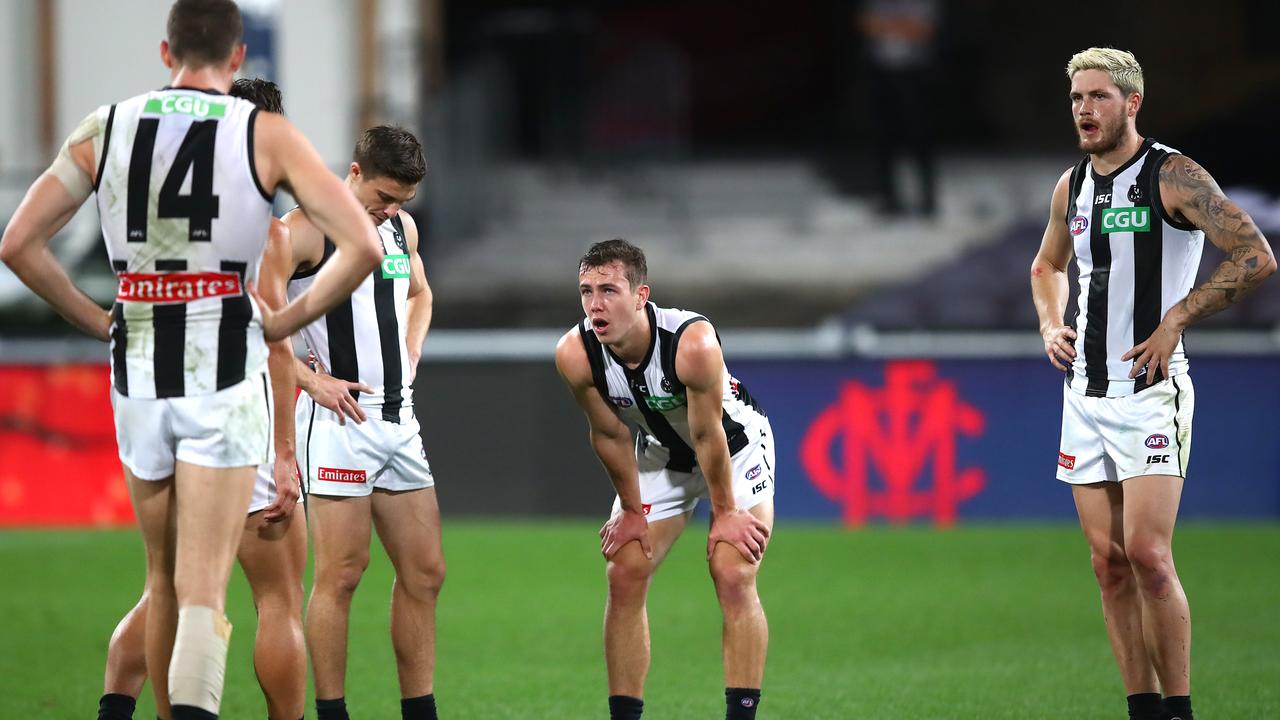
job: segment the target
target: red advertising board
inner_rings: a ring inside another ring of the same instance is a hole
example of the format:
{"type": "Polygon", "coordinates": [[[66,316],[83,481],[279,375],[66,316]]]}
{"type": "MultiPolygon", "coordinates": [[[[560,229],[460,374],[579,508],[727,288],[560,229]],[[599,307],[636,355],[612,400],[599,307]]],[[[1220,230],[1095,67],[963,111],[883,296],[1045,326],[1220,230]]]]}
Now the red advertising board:
{"type": "Polygon", "coordinates": [[[133,524],[133,515],[117,452],[111,404],[108,366],[101,364],[31,366],[0,366],[0,471],[0,527],[97,525],[102,526],[133,524]]]}

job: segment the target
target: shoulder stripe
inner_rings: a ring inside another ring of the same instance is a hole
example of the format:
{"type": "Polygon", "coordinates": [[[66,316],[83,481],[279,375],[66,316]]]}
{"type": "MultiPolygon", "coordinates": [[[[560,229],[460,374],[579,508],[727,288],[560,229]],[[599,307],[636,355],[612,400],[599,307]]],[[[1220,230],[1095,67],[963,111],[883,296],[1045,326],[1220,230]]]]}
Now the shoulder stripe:
{"type": "Polygon", "coordinates": [[[1064,221],[1069,224],[1074,217],[1076,212],[1076,202],[1084,183],[1089,158],[1086,155],[1075,167],[1072,171],[1070,182],[1068,204],[1064,221]]]}
{"type": "Polygon", "coordinates": [[[605,375],[603,347],[592,330],[586,328],[586,321],[578,323],[579,336],[583,344],[591,368],[593,384],[608,404],[613,407],[613,402],[608,391],[607,381],[605,375]]]}
{"type": "Polygon", "coordinates": [[[1173,150],[1157,145],[1163,151],[1155,165],[1156,166],[1149,179],[1149,190],[1153,208],[1160,219],[1176,229],[1191,232],[1199,229],[1193,224],[1175,219],[1172,213],[1168,213],[1162,198],[1160,182],[1160,170],[1167,161],[1180,154],[1173,150]]]}
{"type": "Polygon", "coordinates": [[[248,170],[256,188],[264,200],[270,203],[274,203],[274,196],[266,191],[262,184],[256,168],[255,151],[255,125],[257,116],[260,110],[255,106],[250,112],[247,122],[246,152],[248,165],[248,170]]]}
{"type": "Polygon", "coordinates": [[[93,188],[96,193],[101,182],[110,145],[111,136],[113,128],[116,105],[112,104],[110,108],[103,137],[103,143],[96,174],[94,180],[93,188]]]}

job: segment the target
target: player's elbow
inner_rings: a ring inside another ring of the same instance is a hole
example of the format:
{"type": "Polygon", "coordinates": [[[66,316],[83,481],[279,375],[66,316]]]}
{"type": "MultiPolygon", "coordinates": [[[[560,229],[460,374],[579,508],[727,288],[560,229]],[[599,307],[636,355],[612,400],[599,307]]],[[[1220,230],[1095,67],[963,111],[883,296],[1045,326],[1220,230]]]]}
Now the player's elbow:
{"type": "Polygon", "coordinates": [[[1259,282],[1266,279],[1276,272],[1277,266],[1276,257],[1272,254],[1268,252],[1256,275],[1259,282]]]}
{"type": "Polygon", "coordinates": [[[0,239],[0,262],[11,268],[16,270],[15,263],[17,263],[20,256],[20,242],[11,225],[0,239]]]}

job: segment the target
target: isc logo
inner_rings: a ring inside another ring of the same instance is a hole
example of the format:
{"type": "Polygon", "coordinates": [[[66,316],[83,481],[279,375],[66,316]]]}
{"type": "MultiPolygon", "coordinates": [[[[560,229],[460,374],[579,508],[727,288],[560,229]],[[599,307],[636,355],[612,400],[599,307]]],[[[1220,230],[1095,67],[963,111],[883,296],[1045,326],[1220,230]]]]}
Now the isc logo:
{"type": "Polygon", "coordinates": [[[385,279],[400,278],[408,278],[410,275],[410,265],[408,255],[402,254],[395,255],[386,255],[383,259],[381,266],[382,277],[385,279]]]}
{"type": "Polygon", "coordinates": [[[1134,207],[1130,208],[1110,208],[1102,210],[1101,225],[1103,233],[1147,231],[1150,225],[1149,217],[1151,212],[1148,207],[1134,207]]]}

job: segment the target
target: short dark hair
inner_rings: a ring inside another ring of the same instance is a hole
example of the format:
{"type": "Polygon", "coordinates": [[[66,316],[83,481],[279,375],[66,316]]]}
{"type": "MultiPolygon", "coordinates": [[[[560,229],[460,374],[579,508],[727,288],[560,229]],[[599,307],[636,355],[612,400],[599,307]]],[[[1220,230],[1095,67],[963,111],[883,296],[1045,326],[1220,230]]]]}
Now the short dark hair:
{"type": "Polygon", "coordinates": [[[630,283],[632,291],[647,283],[647,262],[643,250],[624,239],[616,238],[593,244],[579,261],[579,273],[591,268],[602,267],[619,260],[624,266],[624,273],[630,283]]]}
{"type": "Polygon", "coordinates": [[[227,60],[241,40],[243,29],[242,19],[238,6],[231,0],[178,0],[172,5],[167,22],[167,37],[170,53],[179,63],[193,67],[201,67],[219,64],[227,60]]]}
{"type": "Polygon", "coordinates": [[[233,97],[240,98],[251,102],[260,109],[270,112],[283,114],[282,94],[279,88],[274,82],[261,78],[243,78],[234,80],[229,93],[233,97]]]}
{"type": "Polygon", "coordinates": [[[421,144],[413,134],[401,127],[386,125],[379,125],[365,130],[356,144],[353,154],[353,161],[359,164],[361,170],[368,178],[387,177],[405,185],[417,185],[426,174],[426,163],[421,144]]]}

